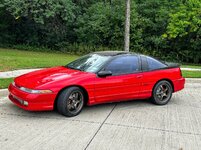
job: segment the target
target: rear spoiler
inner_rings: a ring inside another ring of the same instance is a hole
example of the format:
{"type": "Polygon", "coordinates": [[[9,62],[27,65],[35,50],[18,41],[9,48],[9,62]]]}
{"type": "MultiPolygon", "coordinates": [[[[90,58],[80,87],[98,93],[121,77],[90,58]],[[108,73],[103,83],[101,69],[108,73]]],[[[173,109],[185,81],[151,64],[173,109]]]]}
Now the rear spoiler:
{"type": "Polygon", "coordinates": [[[167,68],[180,68],[180,64],[176,63],[166,62],[165,63],[167,66],[167,68]]]}

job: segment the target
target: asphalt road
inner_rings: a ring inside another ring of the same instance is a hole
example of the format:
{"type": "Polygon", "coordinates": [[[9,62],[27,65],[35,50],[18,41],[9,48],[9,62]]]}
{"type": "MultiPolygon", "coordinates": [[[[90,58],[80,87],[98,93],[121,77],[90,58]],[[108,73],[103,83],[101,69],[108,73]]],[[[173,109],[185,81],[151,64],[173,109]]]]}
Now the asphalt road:
{"type": "Polygon", "coordinates": [[[0,149],[3,150],[53,150],[81,150],[85,149],[94,150],[102,150],[106,149],[125,150],[127,149],[134,150],[201,150],[201,80],[194,80],[190,81],[187,81],[185,89],[182,91],[174,94],[172,99],[167,106],[157,106],[152,104],[145,100],[99,105],[85,108],[80,115],[72,118],[67,118],[58,114],[57,112],[28,112],[21,109],[12,104],[6,97],[0,98],[0,149]]]}

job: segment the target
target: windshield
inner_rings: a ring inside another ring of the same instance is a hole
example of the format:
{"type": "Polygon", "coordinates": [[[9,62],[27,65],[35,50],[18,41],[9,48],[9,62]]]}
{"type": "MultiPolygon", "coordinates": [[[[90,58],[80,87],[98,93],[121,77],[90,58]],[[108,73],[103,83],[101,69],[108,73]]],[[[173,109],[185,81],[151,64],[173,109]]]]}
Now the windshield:
{"type": "Polygon", "coordinates": [[[79,70],[87,72],[92,72],[94,73],[98,71],[105,63],[107,61],[112,57],[110,56],[103,56],[96,54],[91,54],[84,56],[79,59],[76,60],[68,64],[66,67],[77,70],[79,70]]]}

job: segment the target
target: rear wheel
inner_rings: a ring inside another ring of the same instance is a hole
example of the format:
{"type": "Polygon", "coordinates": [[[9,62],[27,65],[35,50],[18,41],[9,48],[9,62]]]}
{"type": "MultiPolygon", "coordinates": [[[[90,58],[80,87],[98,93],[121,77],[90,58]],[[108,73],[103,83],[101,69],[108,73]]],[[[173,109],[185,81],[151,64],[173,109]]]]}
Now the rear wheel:
{"type": "Polygon", "coordinates": [[[83,90],[78,87],[69,87],[61,92],[58,98],[57,105],[57,109],[59,113],[68,117],[72,117],[78,115],[81,111],[84,105],[84,94],[83,90]]]}
{"type": "Polygon", "coordinates": [[[169,84],[171,83],[165,80],[163,80],[159,82],[154,86],[154,88],[152,92],[152,96],[151,101],[155,104],[159,105],[163,105],[167,104],[170,100],[172,96],[173,88],[171,84],[169,84]]]}

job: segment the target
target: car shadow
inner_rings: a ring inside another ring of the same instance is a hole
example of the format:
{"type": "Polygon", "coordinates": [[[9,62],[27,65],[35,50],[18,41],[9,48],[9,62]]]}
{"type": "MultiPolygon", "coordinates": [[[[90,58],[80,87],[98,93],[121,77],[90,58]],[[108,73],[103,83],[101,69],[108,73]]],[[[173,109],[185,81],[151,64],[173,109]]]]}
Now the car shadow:
{"type": "MultiPolygon", "coordinates": [[[[83,118],[81,119],[87,118],[87,119],[91,117],[92,116],[97,117],[104,116],[104,117],[108,115],[108,114],[113,108],[115,105],[115,109],[122,108],[122,107],[124,108],[133,109],[141,107],[143,108],[146,107],[152,107],[156,106],[154,105],[147,99],[143,100],[139,100],[123,101],[119,102],[107,103],[89,106],[85,106],[82,111],[79,115],[74,117],[69,117],[72,119],[78,119],[83,118]]],[[[8,103],[8,109],[5,109],[4,112],[6,114],[21,117],[34,117],[50,119],[55,119],[68,118],[61,115],[55,110],[51,111],[37,111],[39,112],[31,111],[27,111],[20,108],[11,103],[8,103]]]]}

